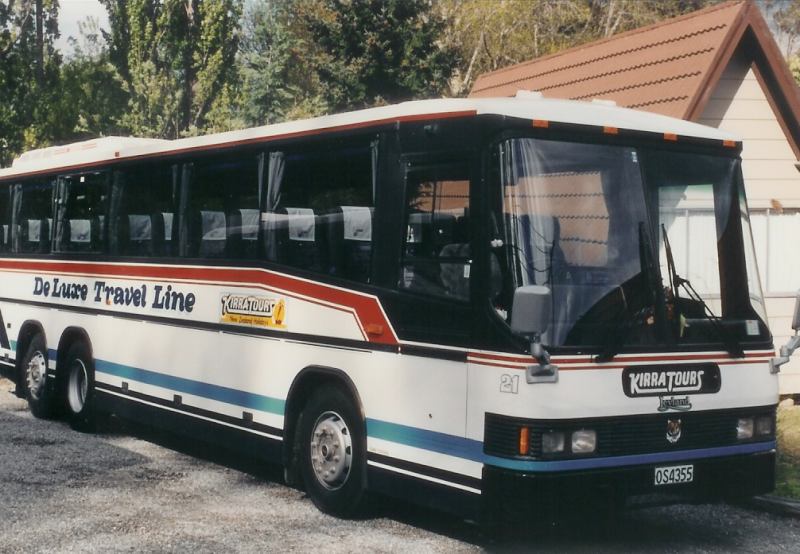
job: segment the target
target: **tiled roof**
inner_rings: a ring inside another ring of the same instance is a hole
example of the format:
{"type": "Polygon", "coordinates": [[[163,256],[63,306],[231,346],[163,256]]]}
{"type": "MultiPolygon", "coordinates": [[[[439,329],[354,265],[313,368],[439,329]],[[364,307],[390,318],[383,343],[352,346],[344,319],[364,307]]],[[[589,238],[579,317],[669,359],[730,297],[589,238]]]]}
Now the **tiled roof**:
{"type": "MultiPolygon", "coordinates": [[[[702,10],[548,56],[539,58],[479,76],[470,97],[509,96],[522,89],[540,91],[547,97],[578,99],[600,98],[614,100],[618,105],[693,120],[698,114],[698,105],[704,101],[710,78],[721,75],[720,65],[727,63],[732,52],[731,44],[740,41],[746,27],[755,23],[766,25],[752,1],[739,0],[712,6],[702,10]]],[[[770,35],[766,40],[774,42],[770,35]]]]}

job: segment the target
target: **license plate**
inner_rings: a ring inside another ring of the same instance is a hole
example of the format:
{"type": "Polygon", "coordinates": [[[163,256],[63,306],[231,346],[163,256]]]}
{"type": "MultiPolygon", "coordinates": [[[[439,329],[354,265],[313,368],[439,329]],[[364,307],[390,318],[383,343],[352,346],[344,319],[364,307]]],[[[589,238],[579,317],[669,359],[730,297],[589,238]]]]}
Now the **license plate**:
{"type": "Polygon", "coordinates": [[[659,467],[655,468],[654,484],[657,486],[684,483],[688,483],[693,481],[693,465],[682,465],[676,466],[659,467]]]}

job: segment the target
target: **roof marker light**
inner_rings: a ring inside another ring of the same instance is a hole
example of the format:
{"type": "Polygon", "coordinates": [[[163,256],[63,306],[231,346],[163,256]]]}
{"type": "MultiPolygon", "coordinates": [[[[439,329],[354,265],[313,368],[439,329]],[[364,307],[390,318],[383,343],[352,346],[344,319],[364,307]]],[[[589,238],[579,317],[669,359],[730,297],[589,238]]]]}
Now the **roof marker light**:
{"type": "Polygon", "coordinates": [[[664,133],[663,137],[665,141],[670,141],[677,142],[678,140],[678,135],[673,133],[664,133]]]}
{"type": "Polygon", "coordinates": [[[731,148],[735,148],[737,145],[737,141],[731,140],[723,140],[723,146],[726,147],[731,148]]]}
{"type": "Polygon", "coordinates": [[[603,129],[603,133],[606,134],[615,135],[619,134],[619,129],[616,127],[604,126],[603,129]]]}
{"type": "Polygon", "coordinates": [[[534,119],[532,122],[533,127],[536,128],[548,128],[549,126],[549,121],[547,120],[542,120],[534,119]]]}

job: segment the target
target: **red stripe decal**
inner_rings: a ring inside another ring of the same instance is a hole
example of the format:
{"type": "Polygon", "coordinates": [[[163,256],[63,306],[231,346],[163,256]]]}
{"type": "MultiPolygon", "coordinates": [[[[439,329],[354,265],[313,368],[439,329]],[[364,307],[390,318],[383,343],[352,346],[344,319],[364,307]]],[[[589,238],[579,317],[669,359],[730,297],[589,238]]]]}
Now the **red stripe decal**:
{"type": "Polygon", "coordinates": [[[245,286],[260,285],[283,290],[333,304],[353,309],[362,329],[384,329],[388,331],[380,334],[366,334],[367,340],[372,343],[397,345],[398,340],[378,301],[375,297],[285,275],[262,269],[203,267],[148,266],[76,262],[70,263],[48,262],[40,262],[29,260],[7,260],[0,261],[0,268],[25,271],[41,271],[109,277],[191,281],[208,281],[245,286]]]}

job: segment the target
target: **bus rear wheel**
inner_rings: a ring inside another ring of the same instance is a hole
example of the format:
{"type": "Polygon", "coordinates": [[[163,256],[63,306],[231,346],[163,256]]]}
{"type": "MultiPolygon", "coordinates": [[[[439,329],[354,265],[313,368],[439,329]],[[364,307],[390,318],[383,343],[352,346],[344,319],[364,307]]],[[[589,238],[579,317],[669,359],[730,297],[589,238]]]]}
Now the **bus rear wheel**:
{"type": "Polygon", "coordinates": [[[352,517],[357,514],[363,503],[366,486],[365,428],[363,422],[349,396],[341,388],[318,389],[308,401],[301,415],[299,425],[301,471],[306,491],[314,503],[321,511],[339,517],[352,517]]]}
{"type": "Polygon", "coordinates": [[[94,392],[94,367],[88,347],[82,342],[76,342],[70,346],[65,356],[64,361],[65,372],[64,377],[64,402],[69,423],[73,429],[84,432],[93,432],[95,427],[94,392]]]}
{"type": "Polygon", "coordinates": [[[36,417],[46,419],[54,416],[56,407],[55,388],[48,381],[47,371],[48,361],[48,352],[44,338],[41,333],[36,333],[30,340],[21,363],[21,377],[23,389],[32,414],[36,417]]]}

